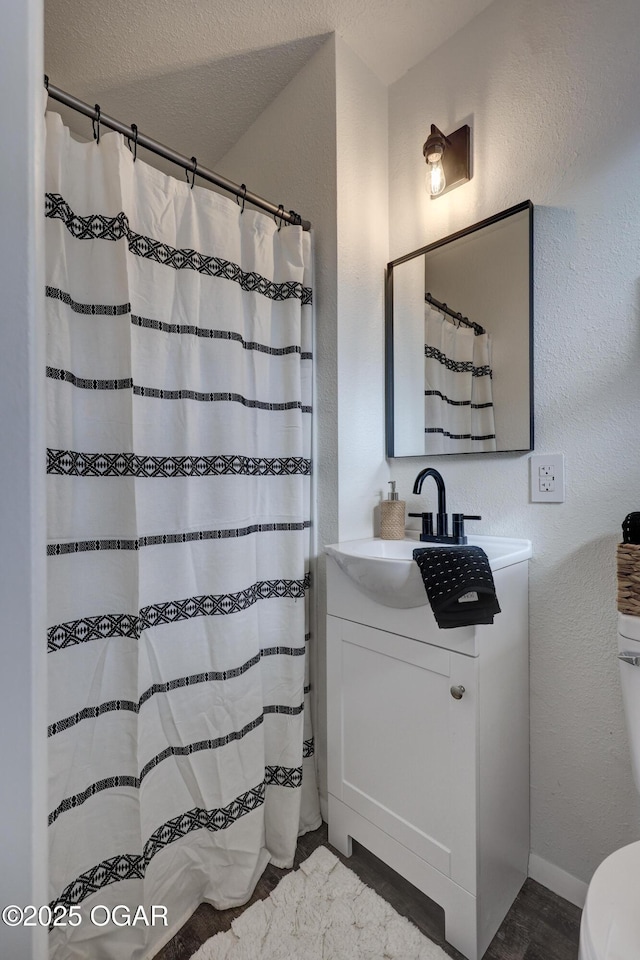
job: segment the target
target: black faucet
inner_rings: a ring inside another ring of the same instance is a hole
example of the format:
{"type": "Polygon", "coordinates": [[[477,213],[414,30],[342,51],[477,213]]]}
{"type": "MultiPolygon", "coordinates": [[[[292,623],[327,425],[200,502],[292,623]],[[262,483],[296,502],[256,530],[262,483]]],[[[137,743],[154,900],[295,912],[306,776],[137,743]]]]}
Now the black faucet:
{"type": "Polygon", "coordinates": [[[435,468],[425,468],[420,472],[416,478],[412,492],[418,496],[421,492],[424,481],[428,477],[433,477],[437,486],[438,494],[438,502],[437,523],[436,530],[437,536],[447,536],[448,529],[448,523],[446,509],[446,493],[444,481],[440,473],[435,468]]]}
{"type": "Polygon", "coordinates": [[[413,488],[413,494],[420,495],[424,481],[428,477],[433,477],[438,491],[438,509],[436,517],[436,534],[433,533],[433,516],[432,512],[424,513],[408,513],[409,516],[420,517],[422,521],[422,529],[419,541],[463,544],[467,543],[467,538],[464,533],[464,519],[480,520],[481,516],[474,516],[457,513],[452,514],[452,535],[448,535],[448,519],[446,509],[446,493],[444,481],[440,473],[435,468],[424,468],[417,476],[413,488]]]}

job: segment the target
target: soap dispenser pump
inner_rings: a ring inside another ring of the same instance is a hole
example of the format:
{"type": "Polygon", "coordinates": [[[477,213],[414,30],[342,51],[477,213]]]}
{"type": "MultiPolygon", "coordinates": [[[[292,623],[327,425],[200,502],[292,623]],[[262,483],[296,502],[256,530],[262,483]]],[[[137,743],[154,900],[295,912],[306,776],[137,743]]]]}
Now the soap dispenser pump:
{"type": "Polygon", "coordinates": [[[380,507],[380,533],[381,539],[394,540],[399,540],[404,539],[405,531],[405,501],[399,499],[396,490],[396,481],[388,481],[391,489],[387,500],[382,501],[380,507]]]}

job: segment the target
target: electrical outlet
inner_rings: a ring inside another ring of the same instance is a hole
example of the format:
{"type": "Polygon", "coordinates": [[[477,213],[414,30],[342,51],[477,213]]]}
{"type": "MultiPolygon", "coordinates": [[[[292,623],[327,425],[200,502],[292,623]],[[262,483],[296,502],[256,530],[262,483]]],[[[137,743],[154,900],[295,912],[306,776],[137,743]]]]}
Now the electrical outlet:
{"type": "Polygon", "coordinates": [[[532,455],[529,459],[530,465],[531,502],[564,502],[565,498],[564,460],[564,454],[543,454],[539,455],[532,455]]]}

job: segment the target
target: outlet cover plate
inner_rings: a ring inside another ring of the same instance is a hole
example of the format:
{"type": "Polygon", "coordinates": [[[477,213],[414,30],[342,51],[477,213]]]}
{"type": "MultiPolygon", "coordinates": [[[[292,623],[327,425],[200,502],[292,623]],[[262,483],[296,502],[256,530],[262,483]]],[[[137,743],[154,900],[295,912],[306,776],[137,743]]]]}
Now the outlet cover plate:
{"type": "Polygon", "coordinates": [[[565,481],[564,454],[536,454],[529,457],[530,471],[530,486],[531,502],[565,502],[565,481]]]}

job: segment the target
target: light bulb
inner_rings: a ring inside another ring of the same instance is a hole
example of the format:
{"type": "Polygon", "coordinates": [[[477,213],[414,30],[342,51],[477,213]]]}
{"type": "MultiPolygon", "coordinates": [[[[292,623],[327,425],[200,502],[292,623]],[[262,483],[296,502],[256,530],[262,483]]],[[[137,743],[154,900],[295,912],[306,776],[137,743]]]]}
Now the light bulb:
{"type": "Polygon", "coordinates": [[[426,182],[427,191],[433,196],[437,196],[442,193],[446,186],[446,180],[442,162],[442,155],[440,154],[433,161],[429,160],[427,167],[426,182]]]}
{"type": "Polygon", "coordinates": [[[432,197],[436,197],[443,192],[446,186],[446,179],[443,167],[442,160],[445,149],[446,137],[432,124],[430,134],[422,149],[427,165],[426,188],[432,197]]]}

